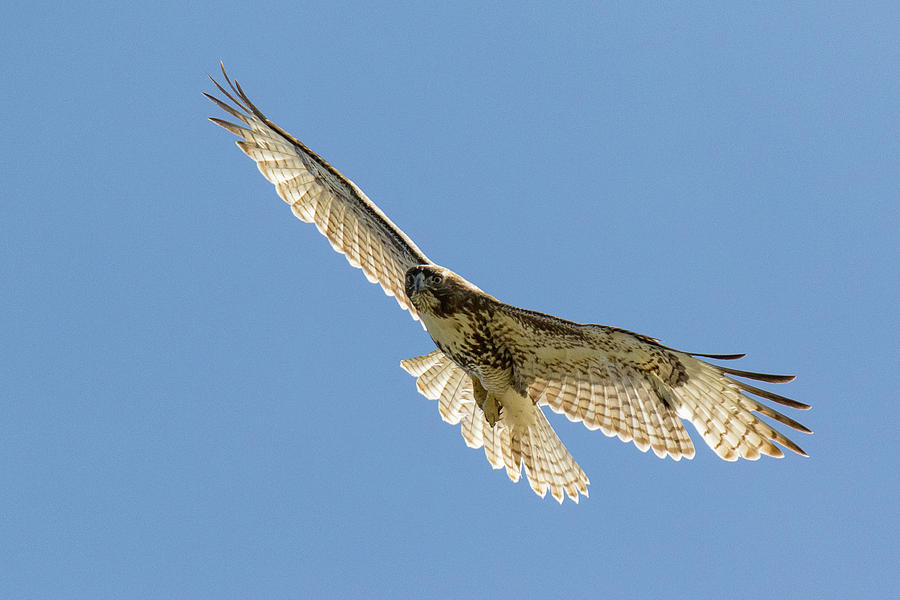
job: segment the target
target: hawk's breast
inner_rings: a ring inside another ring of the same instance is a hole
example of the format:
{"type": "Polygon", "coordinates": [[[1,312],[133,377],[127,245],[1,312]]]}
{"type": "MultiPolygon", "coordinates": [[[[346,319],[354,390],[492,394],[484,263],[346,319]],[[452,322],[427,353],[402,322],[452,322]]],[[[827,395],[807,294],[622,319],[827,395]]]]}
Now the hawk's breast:
{"type": "Polygon", "coordinates": [[[491,311],[483,310],[472,311],[461,309],[451,314],[439,316],[423,312],[421,316],[432,339],[441,351],[472,376],[477,376],[488,389],[495,387],[502,382],[502,387],[506,387],[512,367],[512,355],[494,323],[491,311]]]}

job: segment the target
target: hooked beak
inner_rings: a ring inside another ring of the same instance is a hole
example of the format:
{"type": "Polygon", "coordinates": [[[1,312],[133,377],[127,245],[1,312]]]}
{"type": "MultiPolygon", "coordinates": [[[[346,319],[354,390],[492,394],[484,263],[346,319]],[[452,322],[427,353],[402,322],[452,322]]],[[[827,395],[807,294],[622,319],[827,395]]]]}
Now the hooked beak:
{"type": "Polygon", "coordinates": [[[420,272],[415,274],[415,276],[411,286],[413,293],[418,293],[422,291],[425,287],[425,278],[424,273],[420,272]]]}

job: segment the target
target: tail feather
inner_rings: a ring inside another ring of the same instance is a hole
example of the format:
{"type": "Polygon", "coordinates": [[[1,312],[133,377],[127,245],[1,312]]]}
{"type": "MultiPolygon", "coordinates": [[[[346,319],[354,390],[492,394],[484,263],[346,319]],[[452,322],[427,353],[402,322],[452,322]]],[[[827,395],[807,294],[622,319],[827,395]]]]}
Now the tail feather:
{"type": "Polygon", "coordinates": [[[579,499],[579,493],[588,496],[587,486],[589,481],[586,475],[559,439],[540,407],[534,406],[536,424],[524,430],[517,427],[512,428],[512,437],[520,439],[521,456],[531,487],[539,496],[544,497],[548,490],[559,503],[563,502],[564,494],[577,503],[579,499]]]}
{"type": "Polygon", "coordinates": [[[438,408],[443,420],[453,425],[457,424],[464,418],[468,411],[468,404],[474,404],[474,398],[469,380],[465,373],[454,364],[441,351],[437,350],[426,355],[408,359],[401,362],[401,367],[409,373],[417,378],[417,387],[421,394],[430,399],[439,401],[438,408]]]}
{"type": "Polygon", "coordinates": [[[494,469],[505,469],[510,479],[516,483],[521,477],[523,469],[533,491],[543,498],[549,492],[561,504],[566,495],[577,503],[581,495],[588,496],[589,479],[556,435],[541,408],[524,399],[517,411],[505,410],[498,422],[492,427],[475,401],[470,377],[441,352],[437,350],[427,355],[402,361],[401,366],[411,374],[418,377],[417,386],[420,392],[430,399],[438,400],[442,418],[452,424],[461,423],[461,433],[468,447],[483,448],[487,460],[494,469]]]}

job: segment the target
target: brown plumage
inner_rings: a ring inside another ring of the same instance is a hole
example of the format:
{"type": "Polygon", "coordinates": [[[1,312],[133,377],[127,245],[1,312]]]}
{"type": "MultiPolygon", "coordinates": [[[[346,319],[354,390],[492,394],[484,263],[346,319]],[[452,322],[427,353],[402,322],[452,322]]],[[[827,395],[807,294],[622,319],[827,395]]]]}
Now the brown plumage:
{"type": "Polygon", "coordinates": [[[251,158],[300,220],[314,223],[335,248],[424,325],[438,349],[426,355],[402,361],[401,366],[417,378],[417,387],[424,396],[438,401],[439,414],[447,423],[458,424],[468,446],[483,449],[492,468],[505,468],[512,481],[519,481],[523,466],[532,489],[542,497],[549,491],[560,503],[566,495],[577,502],[580,494],[587,496],[588,478],[559,440],[540,407],[546,406],[565,417],[664,457],[692,458],[695,449],[682,421],[690,422],[709,446],[724,460],[757,459],[761,455],[784,456],[776,443],[806,457],[804,450],[757,416],[763,415],[806,434],[812,432],[791,418],[758,401],[754,396],[801,410],[810,406],[753,386],[730,376],[785,384],[794,377],[747,372],[712,364],[697,357],[734,361],[744,355],[689,354],[666,346],[652,338],[613,327],[579,323],[501,303],[458,275],[435,264],[348,179],[295,138],[267,119],[222,69],[228,90],[213,79],[213,83],[232,104],[204,94],[241,124],[210,118],[242,139],[236,144],[251,158]]]}

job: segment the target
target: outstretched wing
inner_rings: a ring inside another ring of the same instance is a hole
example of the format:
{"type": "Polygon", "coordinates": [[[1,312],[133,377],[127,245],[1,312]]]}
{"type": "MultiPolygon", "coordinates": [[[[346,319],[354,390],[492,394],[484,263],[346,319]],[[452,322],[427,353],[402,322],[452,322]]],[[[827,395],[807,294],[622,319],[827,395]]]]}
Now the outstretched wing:
{"type": "Polygon", "coordinates": [[[417,321],[419,316],[404,294],[404,280],[407,269],[413,266],[432,263],[416,245],[353,183],[301,142],[267,119],[249,99],[238,83],[230,81],[223,67],[222,72],[231,93],[210,76],[218,89],[232,104],[205,93],[206,97],[244,125],[239,125],[213,117],[209,119],[243,139],[236,144],[255,161],[261,173],[274,185],[280,197],[290,205],[294,214],[303,221],[316,224],[319,231],[326,236],[335,250],[344,255],[352,266],[361,268],[369,281],[380,284],[387,295],[395,297],[402,308],[408,310],[417,321]]]}
{"type": "MultiPolygon", "coordinates": [[[[724,460],[758,459],[761,454],[777,457],[784,455],[774,442],[806,457],[806,452],[759,417],[759,413],[805,433],[812,433],[805,426],[747,395],[751,394],[795,408],[807,410],[809,406],[730,378],[727,374],[776,383],[791,381],[793,377],[744,372],[707,363],[690,354],[671,349],[650,338],[612,327],[578,324],[547,315],[504,305],[498,314],[513,338],[510,342],[518,351],[514,357],[515,386],[525,391],[532,400],[585,425],[626,442],[631,441],[643,452],[651,448],[658,457],[693,458],[694,448],[681,420],[689,420],[710,447],[724,460]]],[[[713,358],[737,358],[741,355],[707,356],[713,358]]]]}

